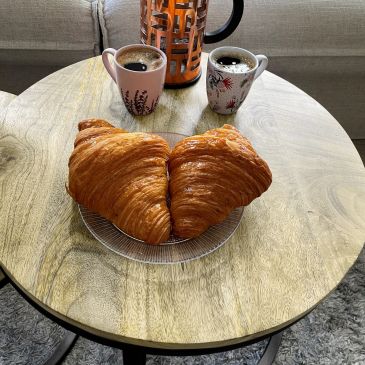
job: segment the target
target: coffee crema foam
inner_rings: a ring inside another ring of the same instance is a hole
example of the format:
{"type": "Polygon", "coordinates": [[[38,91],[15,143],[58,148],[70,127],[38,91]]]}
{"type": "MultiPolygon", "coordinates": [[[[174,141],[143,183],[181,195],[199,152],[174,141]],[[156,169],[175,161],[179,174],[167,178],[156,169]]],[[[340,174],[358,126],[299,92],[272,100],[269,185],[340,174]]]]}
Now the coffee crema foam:
{"type": "Polygon", "coordinates": [[[220,70],[235,73],[243,73],[247,72],[251,70],[256,66],[253,60],[241,54],[233,53],[234,52],[230,53],[222,54],[214,56],[212,60],[214,65],[220,70]]]}
{"type": "Polygon", "coordinates": [[[144,48],[134,48],[125,51],[117,57],[117,61],[119,65],[127,69],[135,71],[150,71],[158,69],[162,65],[163,61],[162,57],[159,53],[152,49],[144,48]]]}

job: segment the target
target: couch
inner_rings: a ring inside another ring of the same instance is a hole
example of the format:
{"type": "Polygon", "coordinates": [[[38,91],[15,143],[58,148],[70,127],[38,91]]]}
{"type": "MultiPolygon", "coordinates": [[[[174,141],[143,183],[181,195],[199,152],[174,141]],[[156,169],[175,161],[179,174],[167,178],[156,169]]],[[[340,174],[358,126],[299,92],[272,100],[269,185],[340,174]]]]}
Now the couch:
{"type": "MultiPolygon", "coordinates": [[[[269,58],[269,70],[293,83],[315,98],[331,112],[353,139],[365,139],[365,0],[246,0],[244,16],[239,28],[228,38],[222,42],[205,46],[206,51],[222,45],[233,45],[246,48],[256,53],[266,54],[269,58]]],[[[0,0],[0,90],[18,94],[41,78],[58,69],[83,59],[99,55],[104,48],[111,47],[117,48],[127,44],[139,42],[139,0],[0,0]]],[[[231,0],[211,0],[208,15],[208,30],[212,30],[222,24],[228,18],[231,8],[231,0]]]]}

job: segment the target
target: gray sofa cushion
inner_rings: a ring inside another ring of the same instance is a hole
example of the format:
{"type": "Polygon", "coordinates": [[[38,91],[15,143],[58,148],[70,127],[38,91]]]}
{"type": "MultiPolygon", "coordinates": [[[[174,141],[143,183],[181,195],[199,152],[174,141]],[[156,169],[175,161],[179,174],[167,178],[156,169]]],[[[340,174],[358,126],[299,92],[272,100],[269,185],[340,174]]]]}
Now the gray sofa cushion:
{"type": "MultiPolygon", "coordinates": [[[[263,52],[271,56],[365,56],[364,42],[365,28],[365,2],[361,0],[307,0],[303,1],[283,0],[246,0],[245,5],[245,11],[243,20],[238,30],[225,42],[229,44],[239,44],[255,52],[263,52]]],[[[208,12],[208,24],[213,25],[221,23],[222,17],[226,18],[230,11],[226,4],[231,1],[214,0],[208,12]]]]}
{"type": "Polygon", "coordinates": [[[139,33],[140,25],[139,18],[140,20],[140,0],[99,0],[99,21],[102,33],[103,47],[106,48],[110,47],[117,48],[128,44],[139,43],[140,41],[139,33]]]}
{"type": "Polygon", "coordinates": [[[97,15],[97,0],[31,0],[0,0],[0,22],[1,26],[0,39],[0,64],[7,64],[58,65],[66,65],[81,59],[100,54],[100,30],[97,15]]]}

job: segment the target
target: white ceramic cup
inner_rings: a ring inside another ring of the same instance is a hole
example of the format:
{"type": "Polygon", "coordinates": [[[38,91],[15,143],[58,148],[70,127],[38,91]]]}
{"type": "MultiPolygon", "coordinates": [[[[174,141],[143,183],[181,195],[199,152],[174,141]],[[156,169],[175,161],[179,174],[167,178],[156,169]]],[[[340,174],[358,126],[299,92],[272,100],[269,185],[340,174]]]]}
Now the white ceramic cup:
{"type": "Polygon", "coordinates": [[[209,54],[206,78],[206,88],[209,104],[212,109],[218,113],[223,114],[231,114],[236,112],[246,98],[254,80],[259,77],[266,68],[268,64],[268,60],[266,56],[262,55],[255,55],[244,49],[230,46],[217,48],[209,54]],[[250,69],[240,72],[239,70],[225,66],[223,67],[216,62],[219,58],[228,56],[238,58],[241,56],[249,60],[252,67],[250,69]]]}

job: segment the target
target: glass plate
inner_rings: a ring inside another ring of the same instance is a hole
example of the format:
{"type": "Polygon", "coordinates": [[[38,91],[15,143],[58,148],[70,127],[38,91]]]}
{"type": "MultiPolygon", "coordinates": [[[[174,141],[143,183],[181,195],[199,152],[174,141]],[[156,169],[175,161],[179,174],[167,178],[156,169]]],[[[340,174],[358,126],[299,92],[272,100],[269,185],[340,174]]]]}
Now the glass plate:
{"type": "MultiPolygon", "coordinates": [[[[143,242],[128,235],[114,225],[109,221],[95,213],[91,212],[84,207],[79,205],[80,214],[86,226],[95,238],[105,246],[114,252],[130,259],[146,263],[157,264],[167,264],[184,262],[200,258],[212,252],[220,247],[227,241],[237,228],[241,220],[243,213],[243,206],[232,211],[230,215],[222,222],[211,227],[198,237],[190,239],[181,239],[173,236],[166,242],[161,245],[150,245],[143,242]]],[[[154,132],[163,137],[169,144],[172,149],[177,142],[186,137],[185,135],[174,133],[164,133],[154,132]]]]}

